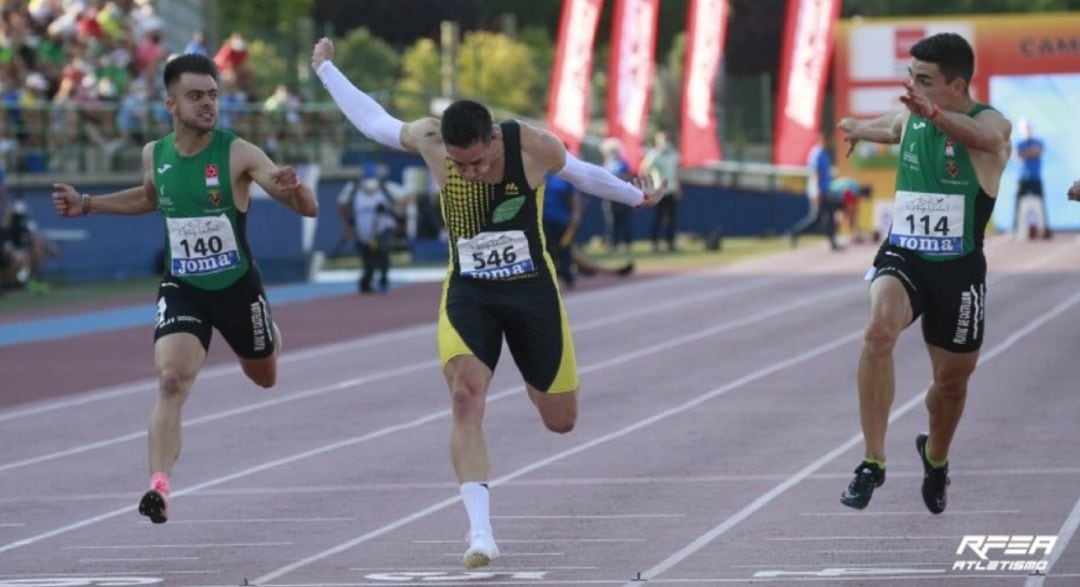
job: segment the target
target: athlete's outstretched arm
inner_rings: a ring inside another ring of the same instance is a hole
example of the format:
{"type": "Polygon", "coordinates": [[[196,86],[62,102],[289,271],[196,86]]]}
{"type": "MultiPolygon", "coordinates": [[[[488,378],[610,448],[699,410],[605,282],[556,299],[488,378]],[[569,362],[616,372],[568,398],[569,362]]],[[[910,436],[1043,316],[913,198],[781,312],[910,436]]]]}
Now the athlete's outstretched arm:
{"type": "Polygon", "coordinates": [[[350,82],[331,61],[334,55],[333,43],[327,38],[322,38],[316,43],[312,57],[312,67],[339,108],[352,124],[366,136],[387,147],[414,152],[419,151],[403,130],[407,124],[392,116],[373,99],[350,82]]]}
{"type": "Polygon", "coordinates": [[[613,201],[635,207],[650,206],[660,201],[665,183],[655,186],[650,174],[643,174],[627,182],[599,166],[582,161],[570,153],[556,136],[548,131],[536,129],[527,125],[522,125],[523,133],[523,144],[539,159],[544,162],[547,169],[571,183],[580,191],[613,201]]]}
{"type": "Polygon", "coordinates": [[[156,194],[151,175],[154,142],[144,145],[143,153],[144,181],[142,185],[104,195],[79,194],[71,185],[63,183],[53,184],[54,188],[52,199],[55,210],[60,216],[71,217],[96,213],[127,215],[143,214],[154,211],[157,207],[156,194]]]}
{"type": "Polygon", "coordinates": [[[308,186],[302,183],[294,169],[290,166],[278,168],[262,149],[243,139],[237,139],[232,142],[233,155],[232,159],[239,167],[245,173],[271,196],[302,216],[315,217],[318,211],[317,199],[308,186]]]}
{"type": "Polygon", "coordinates": [[[873,119],[861,120],[853,118],[844,118],[837,124],[837,129],[845,134],[845,139],[849,144],[847,155],[851,154],[857,142],[862,141],[890,144],[900,143],[902,135],[903,125],[907,118],[907,110],[894,113],[889,113],[873,119]]]}

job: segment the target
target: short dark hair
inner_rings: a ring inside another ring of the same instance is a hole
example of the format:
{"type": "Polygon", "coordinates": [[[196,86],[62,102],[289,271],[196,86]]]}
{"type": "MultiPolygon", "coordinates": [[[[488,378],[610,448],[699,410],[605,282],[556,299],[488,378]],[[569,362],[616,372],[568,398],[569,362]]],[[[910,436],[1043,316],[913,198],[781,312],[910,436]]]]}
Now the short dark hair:
{"type": "Polygon", "coordinates": [[[910,52],[911,56],[921,61],[937,64],[946,81],[950,82],[958,76],[962,77],[970,85],[974,71],[974,54],[971,46],[966,39],[955,33],[940,33],[922,39],[912,46],[910,52]]]}
{"type": "Polygon", "coordinates": [[[209,75],[213,77],[216,82],[218,79],[218,71],[217,67],[213,61],[207,57],[200,54],[192,53],[188,53],[180,55],[169,60],[166,65],[164,71],[164,84],[167,89],[177,82],[183,73],[191,73],[209,75]]]}
{"type": "Polygon", "coordinates": [[[445,144],[457,147],[467,147],[478,141],[482,141],[485,145],[490,144],[492,137],[493,118],[487,108],[481,104],[468,100],[460,100],[452,104],[444,111],[441,122],[441,134],[445,144]]]}

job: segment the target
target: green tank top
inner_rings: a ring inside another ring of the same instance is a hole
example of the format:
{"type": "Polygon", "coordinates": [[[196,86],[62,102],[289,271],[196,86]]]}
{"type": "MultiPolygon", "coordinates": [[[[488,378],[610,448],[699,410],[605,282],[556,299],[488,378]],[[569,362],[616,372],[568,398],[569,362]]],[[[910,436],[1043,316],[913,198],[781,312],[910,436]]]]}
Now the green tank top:
{"type": "Polygon", "coordinates": [[[164,218],[167,238],[165,272],[191,285],[205,290],[220,290],[233,283],[246,273],[251,263],[245,232],[246,213],[238,210],[233,199],[229,161],[230,146],[236,135],[216,128],[208,145],[200,152],[191,156],[183,156],[176,150],[175,135],[171,133],[155,143],[153,155],[153,175],[158,207],[164,218]]]}
{"type": "MultiPolygon", "coordinates": [[[[912,251],[929,260],[941,261],[959,258],[982,249],[983,236],[995,202],[980,186],[967,149],[943,133],[925,117],[911,115],[907,122],[900,148],[893,219],[888,242],[894,246],[912,251]]],[[[972,117],[992,107],[977,103],[966,115],[972,117]]]]}
{"type": "Polygon", "coordinates": [[[448,230],[452,269],[455,275],[471,278],[502,281],[523,279],[549,273],[549,265],[545,257],[541,216],[544,190],[543,185],[533,190],[528,184],[521,155],[520,128],[516,122],[500,123],[504,148],[504,180],[497,184],[468,181],[461,176],[451,160],[447,159],[447,183],[441,190],[440,203],[444,223],[448,230]]]}

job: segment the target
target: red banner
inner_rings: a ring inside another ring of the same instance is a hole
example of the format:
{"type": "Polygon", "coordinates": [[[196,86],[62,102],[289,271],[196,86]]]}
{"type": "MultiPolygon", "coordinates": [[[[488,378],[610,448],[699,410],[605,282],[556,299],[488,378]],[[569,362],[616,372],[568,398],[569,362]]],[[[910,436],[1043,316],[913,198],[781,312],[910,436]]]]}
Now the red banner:
{"type": "Polygon", "coordinates": [[[788,0],[788,4],[781,60],[781,79],[776,108],[776,125],[774,139],[774,164],[806,165],[808,154],[820,133],[821,117],[829,61],[833,47],[833,33],[840,9],[841,0],[788,0]]]}
{"type": "Polygon", "coordinates": [[[643,156],[643,142],[653,84],[654,60],[658,10],[659,0],[617,0],[614,15],[607,107],[609,135],[619,140],[623,154],[635,174],[643,156]]]}
{"type": "Polygon", "coordinates": [[[565,143],[571,152],[577,153],[586,131],[588,119],[588,101],[591,81],[593,44],[603,0],[564,0],[548,105],[547,122],[548,128],[565,143]]]}
{"type": "Polygon", "coordinates": [[[684,68],[680,134],[680,161],[682,167],[695,167],[719,161],[723,157],[717,139],[717,124],[713,103],[713,89],[720,64],[725,42],[728,13],[727,0],[692,0],[688,17],[688,40],[684,68]]]}

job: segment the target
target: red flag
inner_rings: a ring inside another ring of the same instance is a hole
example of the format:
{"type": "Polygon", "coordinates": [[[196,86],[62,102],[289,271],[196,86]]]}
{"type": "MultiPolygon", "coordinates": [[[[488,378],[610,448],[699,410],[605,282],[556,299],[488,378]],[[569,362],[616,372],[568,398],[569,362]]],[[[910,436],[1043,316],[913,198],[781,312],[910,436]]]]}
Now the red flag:
{"type": "Polygon", "coordinates": [[[547,127],[565,143],[571,152],[577,153],[585,133],[588,119],[588,102],[592,71],[592,56],[594,39],[603,0],[564,0],[548,105],[547,127]]]}
{"type": "Polygon", "coordinates": [[[820,133],[821,115],[829,61],[833,48],[833,33],[840,9],[841,0],[788,0],[781,66],[782,75],[776,108],[776,126],[774,138],[774,164],[806,165],[808,154],[820,133]]]}
{"type": "Polygon", "coordinates": [[[643,141],[653,84],[654,58],[659,0],[617,0],[614,17],[607,103],[609,136],[618,139],[622,147],[622,153],[632,170],[636,173],[643,155],[643,141]]]}
{"type": "Polygon", "coordinates": [[[682,167],[695,167],[718,161],[723,157],[717,139],[717,124],[713,103],[713,89],[725,42],[728,11],[727,0],[692,0],[688,15],[688,39],[684,68],[680,133],[680,159],[682,167]]]}

